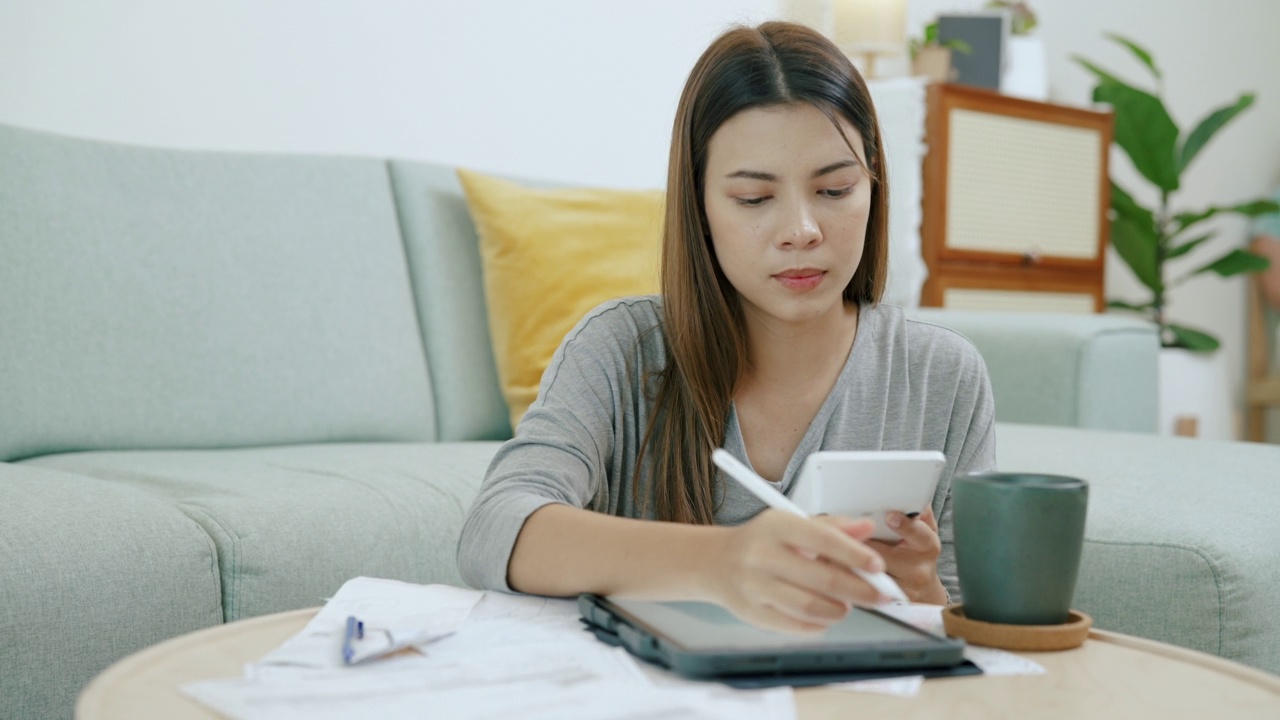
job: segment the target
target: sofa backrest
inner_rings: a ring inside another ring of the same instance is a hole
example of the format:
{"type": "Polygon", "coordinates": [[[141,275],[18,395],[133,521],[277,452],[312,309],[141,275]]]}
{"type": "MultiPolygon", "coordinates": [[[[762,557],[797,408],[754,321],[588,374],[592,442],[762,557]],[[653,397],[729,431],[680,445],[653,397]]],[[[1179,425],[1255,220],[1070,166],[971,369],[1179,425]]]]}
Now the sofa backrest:
{"type": "Polygon", "coordinates": [[[911,312],[912,317],[956,330],[969,339],[982,354],[991,378],[997,421],[1149,433],[1157,430],[1159,338],[1154,325],[1140,319],[1121,315],[1055,314],[1032,312],[970,312],[921,307],[911,312]]]}
{"type": "Polygon", "coordinates": [[[478,239],[463,191],[452,166],[392,159],[388,164],[399,212],[400,225],[414,283],[417,307],[433,382],[438,437],[442,441],[499,440],[511,437],[509,414],[501,393],[490,336],[478,239]]]}
{"type": "Polygon", "coordinates": [[[386,162],[369,159],[283,157],[153,149],[61,137],[0,125],[0,461],[75,450],[217,447],[355,440],[431,440],[436,437],[433,398],[386,162]]]}

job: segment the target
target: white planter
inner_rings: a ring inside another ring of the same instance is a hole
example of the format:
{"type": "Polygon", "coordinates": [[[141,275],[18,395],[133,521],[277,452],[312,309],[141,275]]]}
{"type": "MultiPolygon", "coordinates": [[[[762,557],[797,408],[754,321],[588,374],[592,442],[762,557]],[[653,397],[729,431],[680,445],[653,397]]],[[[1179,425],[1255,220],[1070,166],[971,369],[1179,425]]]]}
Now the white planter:
{"type": "Polygon", "coordinates": [[[1195,418],[1196,437],[1218,440],[1235,440],[1235,433],[1228,370],[1223,352],[1197,353],[1175,348],[1165,348],[1160,350],[1159,365],[1159,432],[1164,435],[1175,435],[1179,418],[1195,418]]]}
{"type": "Polygon", "coordinates": [[[1045,48],[1042,39],[1035,35],[1009,36],[1006,46],[1007,56],[1001,75],[1001,93],[1038,101],[1048,101],[1048,80],[1045,48]]]}

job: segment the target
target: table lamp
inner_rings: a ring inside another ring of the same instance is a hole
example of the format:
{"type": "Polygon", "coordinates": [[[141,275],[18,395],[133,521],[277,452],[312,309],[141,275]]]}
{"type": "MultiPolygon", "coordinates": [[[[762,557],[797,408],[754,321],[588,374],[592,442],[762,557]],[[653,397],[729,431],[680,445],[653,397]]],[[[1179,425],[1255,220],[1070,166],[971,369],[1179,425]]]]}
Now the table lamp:
{"type": "Polygon", "coordinates": [[[904,52],[906,43],[906,0],[834,0],[834,42],[848,54],[862,59],[864,75],[868,78],[875,77],[875,59],[877,55],[894,55],[904,52]]]}

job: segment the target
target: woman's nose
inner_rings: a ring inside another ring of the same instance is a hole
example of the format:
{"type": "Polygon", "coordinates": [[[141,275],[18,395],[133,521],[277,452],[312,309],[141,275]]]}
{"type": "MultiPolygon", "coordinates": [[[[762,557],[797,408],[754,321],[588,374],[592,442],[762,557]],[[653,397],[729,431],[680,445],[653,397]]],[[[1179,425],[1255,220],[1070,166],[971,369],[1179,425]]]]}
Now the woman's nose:
{"type": "Polygon", "coordinates": [[[822,234],[815,216],[808,204],[802,200],[791,203],[779,229],[779,246],[786,248],[803,248],[818,244],[822,238],[822,234]]]}

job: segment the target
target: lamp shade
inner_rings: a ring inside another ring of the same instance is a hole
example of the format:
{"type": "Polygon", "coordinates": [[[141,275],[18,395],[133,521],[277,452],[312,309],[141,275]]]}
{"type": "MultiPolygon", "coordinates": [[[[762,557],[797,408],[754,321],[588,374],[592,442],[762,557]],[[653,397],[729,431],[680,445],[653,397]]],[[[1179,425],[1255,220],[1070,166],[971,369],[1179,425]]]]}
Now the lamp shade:
{"type": "Polygon", "coordinates": [[[834,0],[834,41],[841,47],[854,52],[866,53],[895,54],[904,51],[906,36],[906,0],[834,0]]]}

